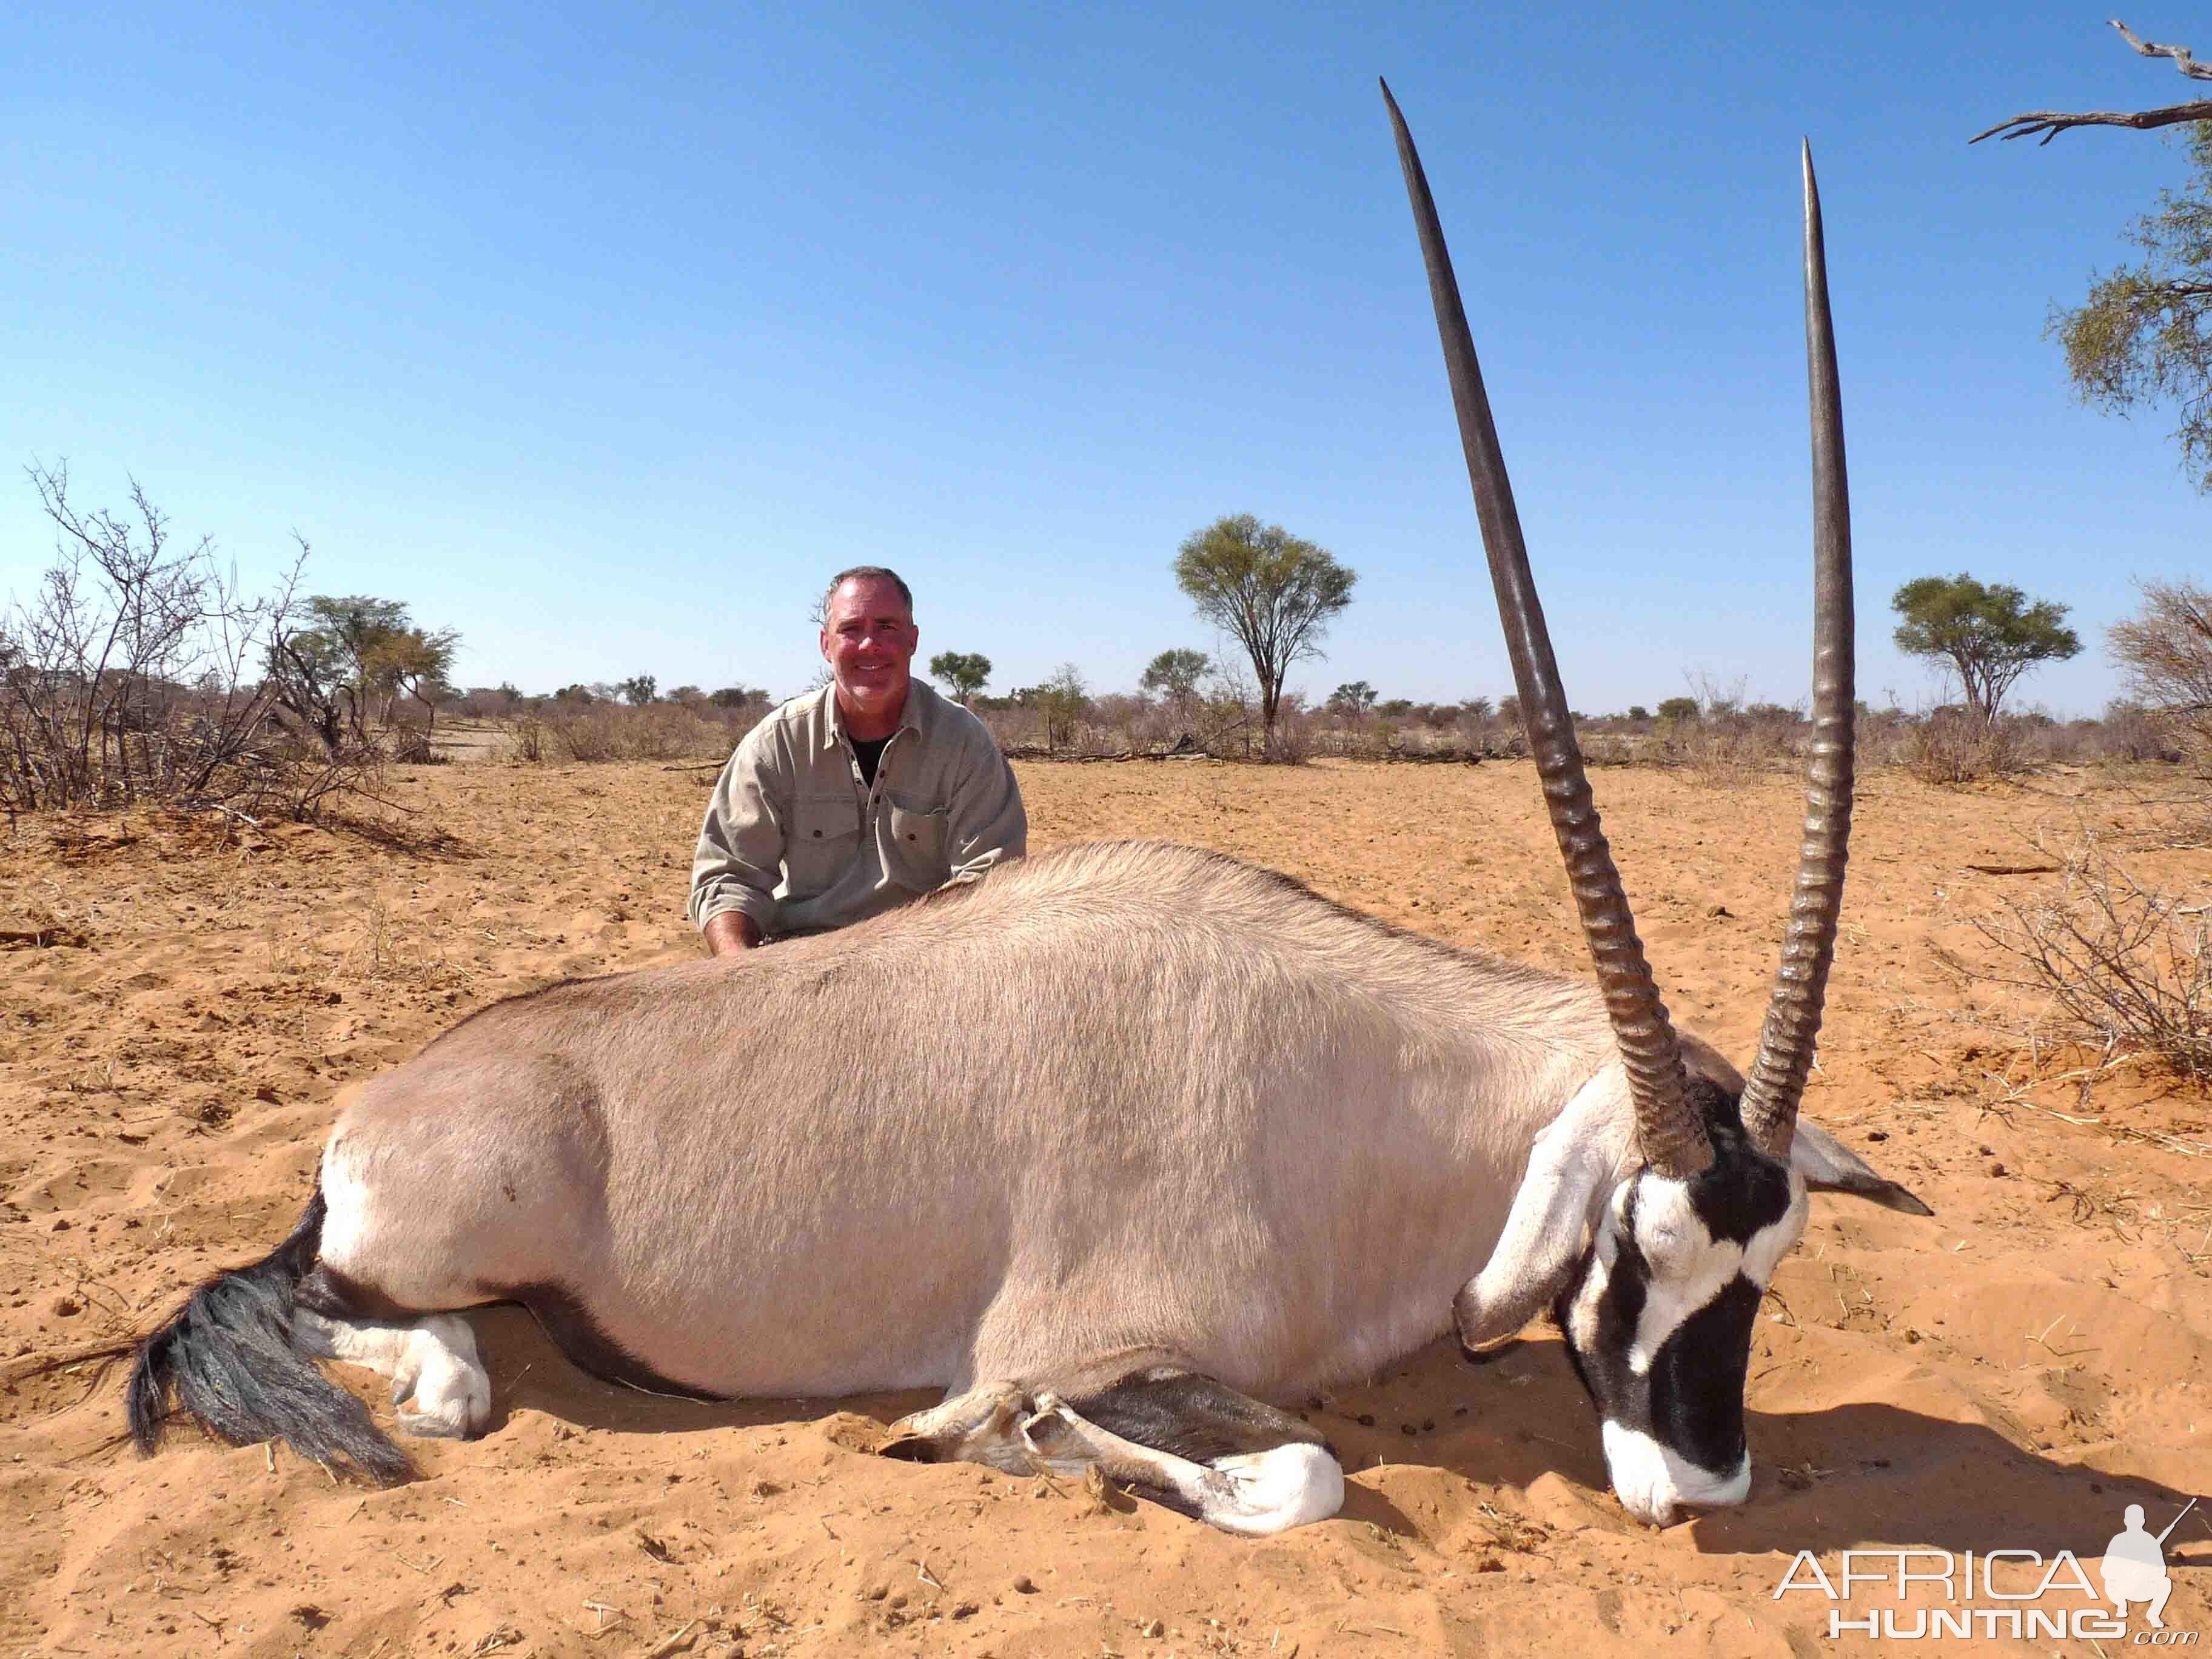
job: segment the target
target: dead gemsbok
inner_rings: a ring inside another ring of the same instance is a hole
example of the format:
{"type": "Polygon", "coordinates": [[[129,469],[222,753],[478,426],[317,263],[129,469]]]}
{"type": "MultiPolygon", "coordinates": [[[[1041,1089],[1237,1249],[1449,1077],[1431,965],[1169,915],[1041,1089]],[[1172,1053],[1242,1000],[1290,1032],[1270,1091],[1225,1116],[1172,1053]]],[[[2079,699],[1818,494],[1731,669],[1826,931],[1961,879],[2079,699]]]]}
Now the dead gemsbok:
{"type": "Polygon", "coordinates": [[[1454,1325],[1469,1350],[1499,1342],[1551,1307],[1597,1410],[1613,1482],[1630,1512],[1655,1522],[1746,1496],[1743,1382],[1761,1291],[1804,1225],[1808,1185],[1926,1212],[1798,1115],[1836,933],[1852,791],[1852,610],[1843,448],[1817,202],[1808,159],[1804,216],[1816,500],[1815,746],[1806,838],[1781,971],[1747,1084],[1716,1051],[1669,1025],[1591,805],[1455,283],[1417,156],[1392,104],[1522,709],[1599,975],[1596,986],[1400,933],[1224,856],[1148,842],[1075,846],[853,928],[745,956],[562,985],[484,1010],[357,1093],[341,1115],[299,1228],[266,1260],[212,1279],[140,1348],[129,1392],[132,1429],[148,1450],[178,1410],[234,1443],[282,1437],[306,1456],[397,1480],[410,1461],[312,1359],[346,1358],[384,1371],[410,1433],[473,1437],[490,1422],[490,1386],[461,1310],[502,1299],[526,1304],[575,1363],[605,1377],[674,1394],[823,1397],[941,1385],[944,1402],[901,1422],[894,1455],[1067,1472],[1085,1467],[1224,1528],[1266,1534],[1333,1514],[1342,1472],[1315,1429],[1266,1403],[1371,1374],[1454,1325]]]}

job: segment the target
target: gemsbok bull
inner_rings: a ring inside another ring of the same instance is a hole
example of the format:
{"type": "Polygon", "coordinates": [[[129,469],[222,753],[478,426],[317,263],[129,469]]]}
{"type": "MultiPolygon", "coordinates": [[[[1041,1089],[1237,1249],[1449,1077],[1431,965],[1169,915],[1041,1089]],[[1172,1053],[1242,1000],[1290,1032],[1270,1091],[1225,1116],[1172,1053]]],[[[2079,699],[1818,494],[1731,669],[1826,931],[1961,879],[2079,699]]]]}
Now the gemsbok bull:
{"type": "Polygon", "coordinates": [[[490,1385],[461,1309],[520,1302],[576,1364],[607,1379],[677,1395],[816,1396],[943,1386],[944,1401],[896,1424],[892,1455],[1105,1475],[1220,1528],[1260,1534],[1328,1517],[1340,1504],[1342,1470],[1315,1428],[1267,1403],[1371,1374],[1453,1326],[1470,1352],[1508,1339],[1548,1307],[1595,1407],[1613,1484],[1630,1513],[1658,1524],[1747,1495],[1744,1377],[1763,1288],[1805,1225],[1808,1186],[1927,1212],[1799,1115],[1837,930],[1852,793],[1853,630],[1844,450],[1816,190],[1806,156],[1804,224],[1817,568],[1811,805],[1781,969],[1747,1082],[1717,1052],[1669,1024],[1592,805],[1455,286],[1418,155],[1390,102],[1529,740],[1597,969],[1597,986],[1404,933],[1223,855],[1149,842],[1075,846],[847,930],[723,959],[559,985],[477,1012],[345,1106],[298,1229],[265,1260],[211,1279],[138,1349],[128,1406],[143,1450],[179,1412],[234,1444],[281,1437],[307,1457],[394,1481],[410,1462],[314,1358],[364,1363],[391,1376],[400,1426],[416,1435],[474,1437],[490,1423],[490,1385]]]}

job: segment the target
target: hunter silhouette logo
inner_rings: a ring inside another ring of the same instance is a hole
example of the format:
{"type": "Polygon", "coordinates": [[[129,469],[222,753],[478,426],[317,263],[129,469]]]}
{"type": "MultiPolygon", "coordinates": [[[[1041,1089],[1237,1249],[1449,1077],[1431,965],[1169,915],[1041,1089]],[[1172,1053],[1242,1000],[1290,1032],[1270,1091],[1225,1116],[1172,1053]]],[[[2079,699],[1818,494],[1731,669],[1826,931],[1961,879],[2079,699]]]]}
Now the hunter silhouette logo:
{"type": "Polygon", "coordinates": [[[1833,1579],[1810,1550],[1799,1551],[1771,1595],[1778,1601],[1792,1592],[1813,1593],[1828,1601],[1827,1635],[1833,1640],[1850,1632],[1897,1642],[1946,1637],[2127,1638],[2130,1607],[2142,1605],[2147,1626],[2132,1635],[2133,1646],[2195,1646],[2197,1632],[2168,1631],[2162,1615],[2172,1589],[2164,1555],[2165,1543],[2199,1500],[2191,1497],[2158,1534],[2148,1532],[2142,1504],[2126,1505],[2123,1530],[2112,1537],[2098,1565],[2105,1589],[2100,1599],[2084,1562],[2066,1548],[2047,1559],[2037,1550],[2006,1547],[1959,1553],[1926,1547],[1844,1550],[1833,1579]]]}
{"type": "Polygon", "coordinates": [[[2120,1618],[2126,1619],[2130,1602],[2147,1601],[2146,1620],[2152,1629],[2165,1629],[2162,1613],[2172,1588],[2164,1560],[2163,1545],[2197,1501],[2193,1497],[2155,1538],[2144,1530],[2145,1511],[2141,1504],[2129,1504],[2124,1512],[2124,1529],[2110,1539],[2103,1557],[2101,1574],[2107,1598],[2113,1603],[2120,1618]]]}

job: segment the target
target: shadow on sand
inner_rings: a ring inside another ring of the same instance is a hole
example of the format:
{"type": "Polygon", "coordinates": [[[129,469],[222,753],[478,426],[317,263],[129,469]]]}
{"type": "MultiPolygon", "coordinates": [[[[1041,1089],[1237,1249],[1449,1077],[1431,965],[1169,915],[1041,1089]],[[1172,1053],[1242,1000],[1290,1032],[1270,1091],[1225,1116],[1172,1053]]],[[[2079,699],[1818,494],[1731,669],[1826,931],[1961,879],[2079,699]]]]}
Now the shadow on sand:
{"type": "MultiPolygon", "coordinates": [[[[1872,1401],[1802,1413],[1751,1413],[1747,1425],[1755,1463],[1748,1503],[1686,1522],[1686,1534],[1701,1553],[1784,1553],[1921,1545],[1956,1551],[2005,1548],[2099,1553],[2127,1503],[2143,1503],[2154,1514],[2177,1511],[2190,1494],[2085,1461],[2070,1464],[2020,1446],[1992,1429],[1872,1401]]],[[[1351,1472],[1384,1463],[1435,1465],[1484,1485],[1522,1488],[1553,1472],[1588,1490],[1595,1510],[1637,1529],[1610,1494],[1595,1417],[1556,1338],[1538,1338],[1469,1365],[1449,1340],[1430,1345],[1377,1382],[1297,1404],[1328,1436],[1351,1472]]],[[[495,1433],[513,1410],[533,1409],[586,1428],[630,1433],[683,1432],[816,1422],[848,1413],[883,1424],[938,1401],[937,1389],[861,1395],[837,1401],[783,1399],[703,1402],[647,1395],[592,1379],[569,1364],[521,1309],[501,1306],[473,1314],[495,1377],[495,1433]]],[[[1383,1494],[1353,1482],[1347,1486],[1344,1516],[1410,1535],[1419,1530],[1383,1494]]],[[[2176,1540],[2168,1559],[2178,1564],[2212,1560],[2212,1538],[2176,1540]]],[[[841,1443],[871,1450],[864,1435],[841,1443]]]]}

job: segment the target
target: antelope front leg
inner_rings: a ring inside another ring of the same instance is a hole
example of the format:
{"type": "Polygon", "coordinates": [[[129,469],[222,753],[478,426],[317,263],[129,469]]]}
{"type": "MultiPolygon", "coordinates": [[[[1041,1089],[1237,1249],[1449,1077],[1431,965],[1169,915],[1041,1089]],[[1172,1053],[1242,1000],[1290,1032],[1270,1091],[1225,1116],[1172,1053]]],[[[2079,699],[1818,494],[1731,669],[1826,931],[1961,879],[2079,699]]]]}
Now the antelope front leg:
{"type": "Polygon", "coordinates": [[[1328,1517],[1341,1505],[1342,1469],[1320,1435],[1303,1421],[1158,1353],[1145,1352],[1073,1369],[1050,1385],[988,1382],[898,1421],[883,1455],[922,1462],[974,1461],[1014,1474],[1048,1473],[1079,1480],[1091,1468],[1139,1495],[1231,1532],[1261,1536],[1328,1517]]]}

